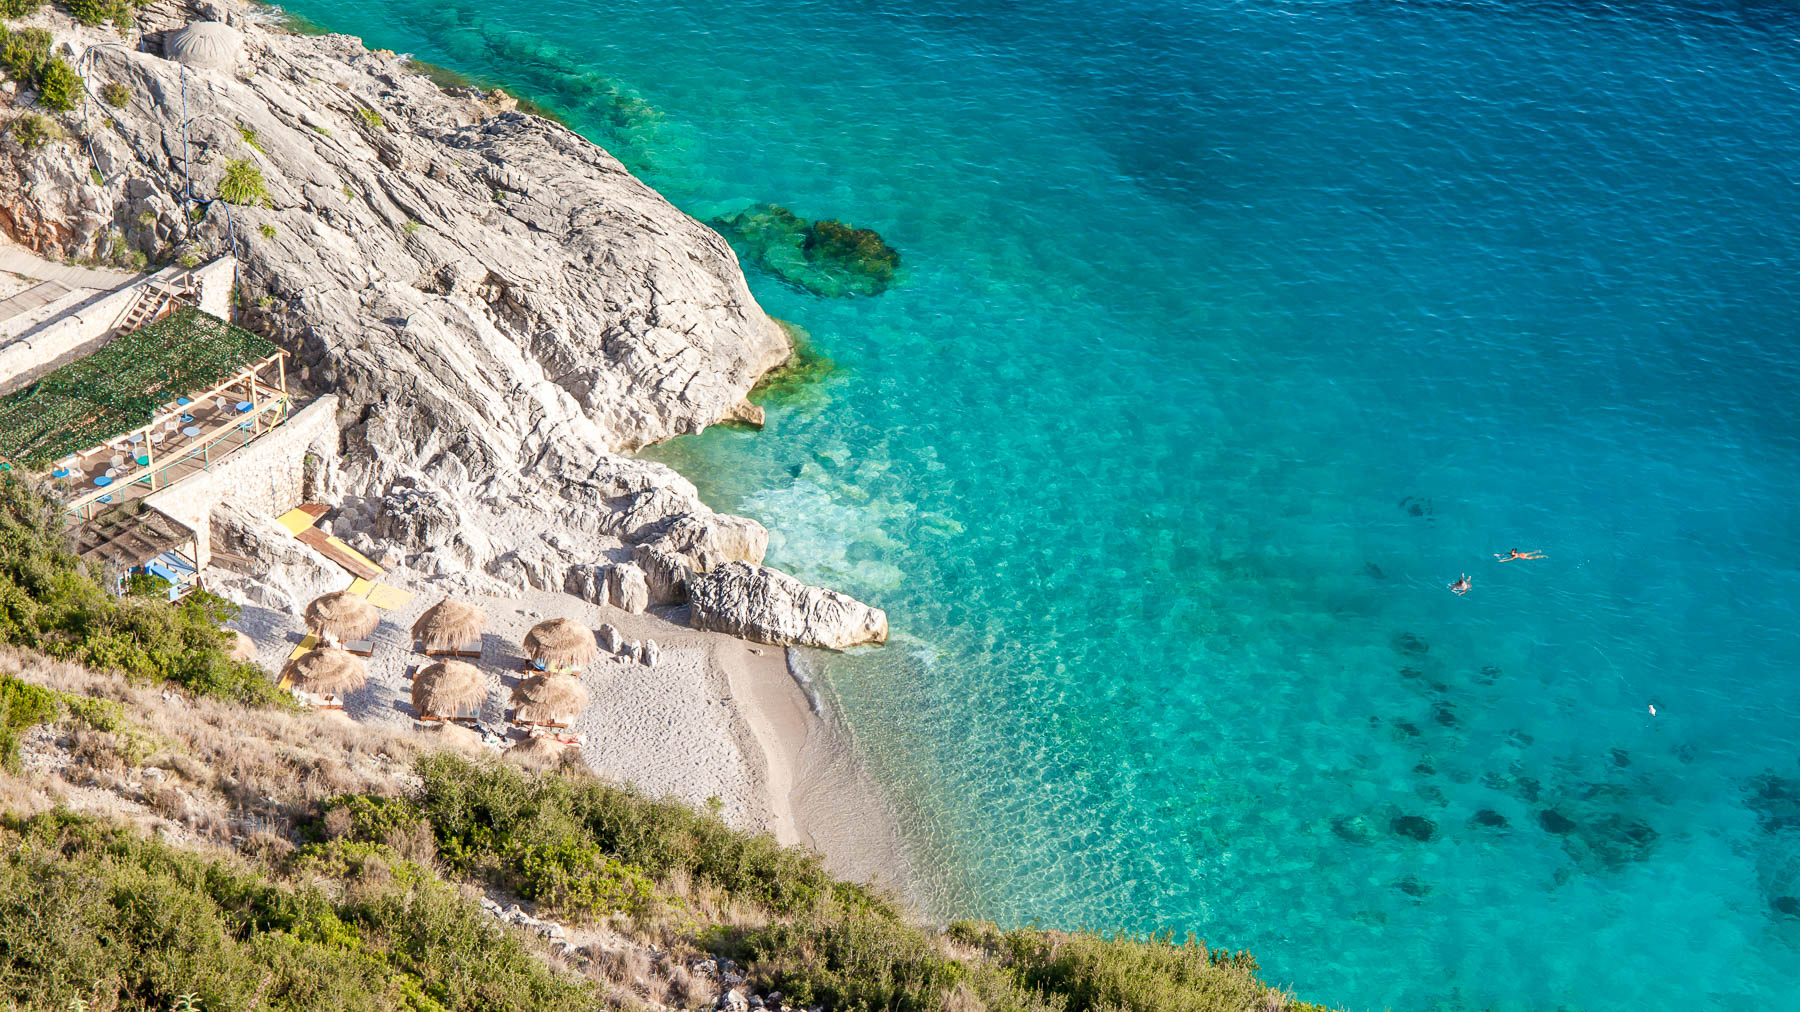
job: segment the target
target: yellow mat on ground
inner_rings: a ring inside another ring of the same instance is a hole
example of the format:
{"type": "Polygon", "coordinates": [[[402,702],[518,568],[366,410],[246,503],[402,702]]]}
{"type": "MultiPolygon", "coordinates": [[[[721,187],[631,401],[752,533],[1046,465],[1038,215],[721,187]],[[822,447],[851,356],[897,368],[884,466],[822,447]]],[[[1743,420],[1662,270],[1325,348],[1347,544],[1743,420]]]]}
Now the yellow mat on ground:
{"type": "Polygon", "coordinates": [[[316,634],[309,632],[295,649],[290,653],[290,660],[296,659],[305,653],[311,650],[318,645],[319,638],[316,634]]]}
{"type": "Polygon", "coordinates": [[[304,510],[298,508],[288,511],[276,521],[291,534],[298,535],[301,531],[313,526],[317,518],[304,510]]]}
{"type": "Polygon", "coordinates": [[[367,595],[367,599],[378,608],[389,610],[395,610],[403,607],[414,598],[414,594],[405,590],[383,584],[375,584],[367,595]]]}
{"type": "Polygon", "coordinates": [[[351,595],[364,598],[368,598],[372,589],[376,586],[369,580],[358,577],[346,589],[351,595]]]}
{"type": "MultiPolygon", "coordinates": [[[[294,660],[315,647],[319,641],[317,635],[309,632],[292,652],[289,659],[294,660]]],[[[285,690],[292,686],[284,665],[284,669],[278,682],[278,687],[285,690]]]]}

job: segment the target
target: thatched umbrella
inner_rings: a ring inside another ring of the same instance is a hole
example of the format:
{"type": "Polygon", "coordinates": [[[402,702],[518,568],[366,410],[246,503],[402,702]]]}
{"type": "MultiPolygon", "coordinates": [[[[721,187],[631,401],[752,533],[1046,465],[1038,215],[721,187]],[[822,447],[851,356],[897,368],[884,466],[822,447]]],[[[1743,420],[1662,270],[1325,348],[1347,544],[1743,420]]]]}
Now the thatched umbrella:
{"type": "Polygon", "coordinates": [[[257,655],[257,649],[253,640],[243,632],[235,630],[228,630],[233,638],[233,644],[228,652],[231,660],[242,662],[254,662],[257,655]]]}
{"type": "Polygon", "coordinates": [[[479,751],[485,748],[481,735],[472,729],[446,721],[426,727],[424,732],[436,739],[435,744],[466,751],[479,751]]]}
{"type": "Polygon", "coordinates": [[[413,626],[412,633],[414,638],[423,642],[425,650],[429,652],[456,649],[479,639],[486,626],[486,615],[476,606],[447,598],[425,611],[413,626]]]}
{"type": "Polygon", "coordinates": [[[329,699],[332,695],[360,688],[366,683],[366,672],[362,660],[354,654],[334,647],[318,647],[289,662],[286,673],[293,686],[303,691],[319,694],[329,699]]]}
{"type": "Polygon", "coordinates": [[[598,646],[592,630],[581,624],[565,618],[557,618],[540,623],[532,628],[524,638],[523,645],[532,659],[553,667],[579,667],[591,661],[598,653],[598,646]]]}
{"type": "Polygon", "coordinates": [[[548,736],[526,739],[504,751],[505,757],[526,767],[540,769],[555,767],[563,761],[568,746],[548,736]]]}
{"type": "Polygon", "coordinates": [[[515,707],[514,719],[521,722],[536,723],[554,722],[577,714],[588,704],[588,691],[577,678],[567,675],[548,674],[532,676],[521,681],[512,694],[512,701],[515,707]]]}
{"type": "Polygon", "coordinates": [[[476,667],[463,661],[449,660],[430,665],[418,674],[412,683],[411,695],[415,712],[419,716],[436,716],[453,717],[463,708],[478,708],[486,698],[488,687],[486,679],[476,667]]]}
{"type": "Polygon", "coordinates": [[[307,606],[304,617],[308,625],[323,638],[340,642],[363,639],[374,632],[380,621],[379,611],[368,600],[345,591],[337,591],[320,596],[307,606]]]}

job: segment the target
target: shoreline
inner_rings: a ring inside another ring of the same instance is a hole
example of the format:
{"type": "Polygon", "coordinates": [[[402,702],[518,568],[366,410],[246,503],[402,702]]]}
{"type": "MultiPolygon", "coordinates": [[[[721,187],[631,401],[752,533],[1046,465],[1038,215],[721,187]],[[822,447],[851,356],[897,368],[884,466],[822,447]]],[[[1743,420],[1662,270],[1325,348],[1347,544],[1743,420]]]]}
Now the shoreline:
{"type": "MultiPolygon", "coordinates": [[[[506,596],[455,594],[481,607],[488,619],[478,666],[490,681],[479,719],[490,728],[503,725],[510,693],[523,674],[524,654],[518,642],[529,627],[546,618],[566,617],[594,628],[610,623],[629,641],[655,640],[660,656],[655,666],[625,661],[604,652],[581,673],[591,701],[568,730],[586,735],[581,758],[596,775],[633,785],[651,797],[668,797],[717,814],[736,828],[769,831],[781,844],[814,849],[833,874],[852,881],[876,883],[917,907],[898,828],[888,797],[865,771],[844,728],[815,709],[788,666],[788,648],[753,643],[724,634],[692,629],[655,613],[633,614],[561,593],[533,590],[506,596]]],[[[431,660],[412,650],[410,627],[419,614],[444,596],[423,574],[396,568],[381,580],[415,595],[403,607],[383,612],[365,688],[348,694],[344,714],[360,723],[419,732],[410,707],[411,670],[431,660]]],[[[242,601],[243,613],[234,624],[257,642],[259,663],[277,673],[306,632],[300,616],[242,601]]]]}

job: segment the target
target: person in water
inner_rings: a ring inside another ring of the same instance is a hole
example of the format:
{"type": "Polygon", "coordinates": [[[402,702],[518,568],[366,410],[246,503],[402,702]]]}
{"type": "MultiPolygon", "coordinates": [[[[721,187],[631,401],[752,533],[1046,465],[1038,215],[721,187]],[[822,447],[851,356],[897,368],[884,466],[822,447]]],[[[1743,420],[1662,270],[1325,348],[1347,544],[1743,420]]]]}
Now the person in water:
{"type": "Polygon", "coordinates": [[[1529,560],[1542,559],[1546,558],[1542,552],[1535,550],[1524,552],[1510,548],[1507,554],[1495,553],[1495,557],[1498,561],[1529,560]]]}
{"type": "Polygon", "coordinates": [[[1462,574],[1457,581],[1449,585],[1449,589],[1454,593],[1460,596],[1465,594],[1472,588],[1472,583],[1466,574],[1462,574]]]}

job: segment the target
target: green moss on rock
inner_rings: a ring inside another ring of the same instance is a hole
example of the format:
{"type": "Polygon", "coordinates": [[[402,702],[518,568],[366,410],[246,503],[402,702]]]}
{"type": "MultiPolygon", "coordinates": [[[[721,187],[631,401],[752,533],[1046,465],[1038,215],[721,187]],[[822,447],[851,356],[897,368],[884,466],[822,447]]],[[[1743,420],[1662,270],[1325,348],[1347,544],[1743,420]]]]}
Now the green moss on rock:
{"type": "Polygon", "coordinates": [[[793,353],[784,363],[764,375],[750,395],[758,403],[770,402],[797,403],[816,397],[820,386],[836,368],[835,363],[816,349],[805,329],[788,321],[772,318],[788,335],[793,346],[793,353]]]}

